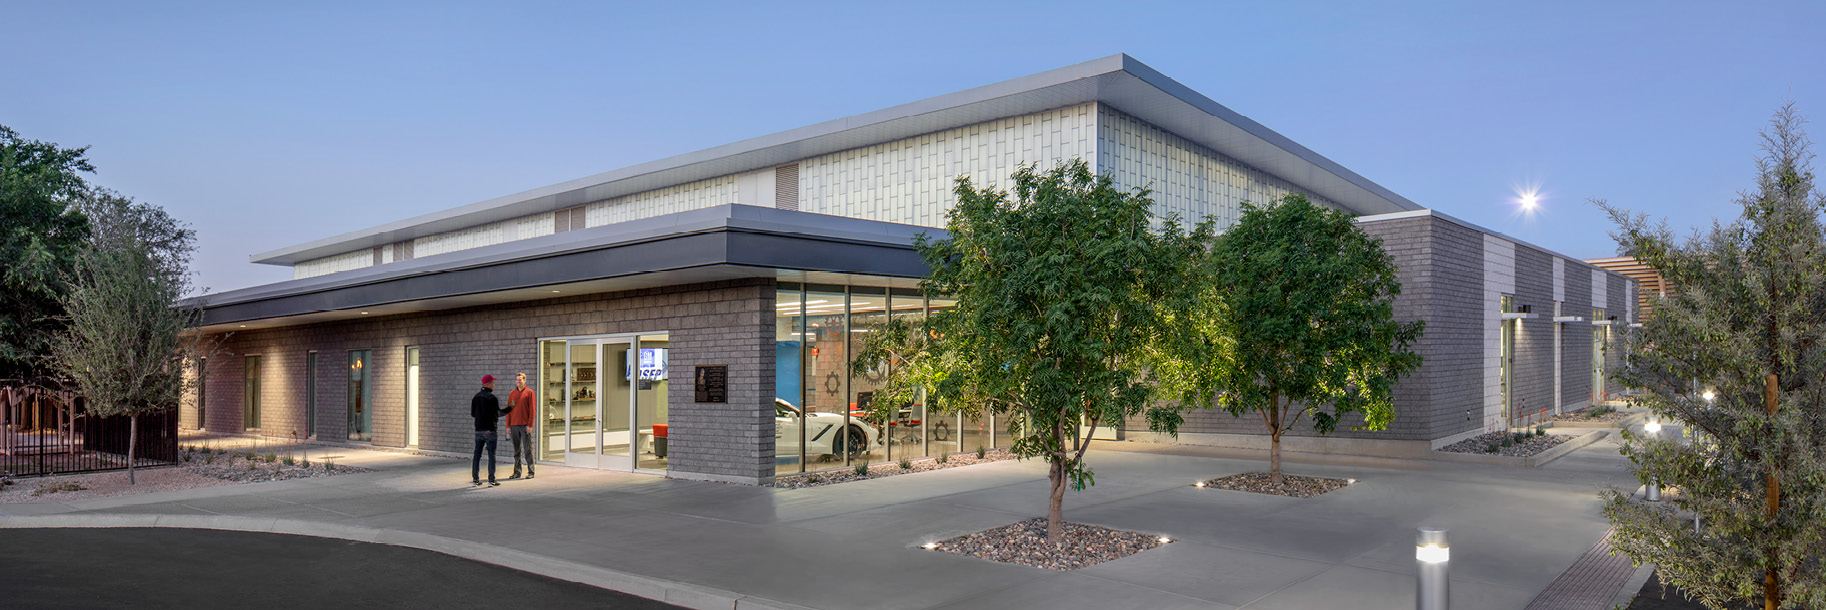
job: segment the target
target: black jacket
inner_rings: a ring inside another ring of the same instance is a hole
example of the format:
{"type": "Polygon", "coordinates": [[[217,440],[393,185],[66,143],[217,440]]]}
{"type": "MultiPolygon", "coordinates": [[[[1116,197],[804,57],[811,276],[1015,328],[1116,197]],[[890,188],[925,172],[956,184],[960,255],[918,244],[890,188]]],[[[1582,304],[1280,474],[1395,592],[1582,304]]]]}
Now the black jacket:
{"type": "Polygon", "coordinates": [[[495,431],[500,412],[498,400],[491,389],[483,388],[472,399],[471,414],[475,421],[475,431],[495,431]]]}

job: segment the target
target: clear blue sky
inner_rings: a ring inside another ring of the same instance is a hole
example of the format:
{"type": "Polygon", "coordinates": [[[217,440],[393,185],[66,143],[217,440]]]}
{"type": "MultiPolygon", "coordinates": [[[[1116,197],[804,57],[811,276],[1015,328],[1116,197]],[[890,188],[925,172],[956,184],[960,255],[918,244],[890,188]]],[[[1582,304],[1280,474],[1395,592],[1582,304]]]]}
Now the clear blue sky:
{"type": "Polygon", "coordinates": [[[1735,193],[1751,186],[1758,133],[1776,106],[1789,102],[1826,127],[1826,3],[1385,2],[1021,3],[967,2],[865,3],[266,3],[0,2],[0,29],[8,40],[0,83],[0,122],[31,138],[90,148],[97,183],[161,205],[199,230],[201,284],[216,292],[290,278],[288,269],[247,263],[250,254],[652,160],[1123,52],[1418,203],[1578,258],[1613,255],[1609,222],[1584,200],[1600,197],[1689,227],[1736,216],[1735,193]],[[1532,219],[1513,215],[1516,188],[1533,183],[1541,187],[1543,209],[1532,219]]]}

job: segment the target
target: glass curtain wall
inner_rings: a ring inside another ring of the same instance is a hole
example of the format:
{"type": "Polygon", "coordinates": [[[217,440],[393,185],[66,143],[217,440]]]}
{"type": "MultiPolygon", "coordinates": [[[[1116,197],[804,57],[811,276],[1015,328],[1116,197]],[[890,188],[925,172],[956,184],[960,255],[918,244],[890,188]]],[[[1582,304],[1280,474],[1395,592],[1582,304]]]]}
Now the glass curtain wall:
{"type": "Polygon", "coordinates": [[[261,368],[261,356],[252,355],[244,357],[244,428],[248,430],[259,430],[261,423],[261,406],[260,402],[261,382],[260,378],[261,368]]]}
{"type": "Polygon", "coordinates": [[[797,284],[779,283],[776,294],[775,415],[775,473],[804,472],[804,417],[800,407],[803,403],[804,360],[807,329],[805,325],[806,305],[801,286],[797,284]]]}
{"type": "Polygon", "coordinates": [[[909,459],[996,446],[992,417],[937,416],[923,391],[916,400],[875,410],[875,394],[888,370],[850,374],[851,360],[866,338],[893,318],[917,322],[930,313],[954,306],[954,299],[928,299],[916,290],[781,283],[776,294],[776,399],[775,473],[782,475],[844,466],[867,461],[909,459]],[[959,442],[969,428],[968,441],[959,442]]]}
{"type": "Polygon", "coordinates": [[[208,358],[199,358],[197,362],[198,371],[197,392],[197,429],[207,429],[206,409],[207,405],[206,395],[208,370],[208,358]]]}
{"type": "Polygon", "coordinates": [[[315,426],[317,411],[317,369],[318,351],[309,351],[306,356],[306,407],[305,422],[307,438],[315,438],[316,434],[315,426]]]}
{"type": "MultiPolygon", "coordinates": [[[[858,460],[872,462],[889,461],[906,457],[889,445],[898,423],[904,421],[899,412],[899,405],[894,405],[883,412],[878,412],[874,399],[877,391],[886,379],[887,366],[883,366],[857,374],[851,374],[847,362],[845,366],[849,393],[848,407],[852,417],[849,430],[853,434],[860,430],[863,437],[863,447],[848,456],[853,463],[858,460]]],[[[882,331],[888,319],[888,294],[884,287],[849,287],[849,312],[847,342],[843,351],[848,355],[859,354],[870,333],[882,331]]]]}
{"type": "Polygon", "coordinates": [[[355,441],[370,441],[372,416],[371,350],[353,350],[348,353],[349,366],[348,423],[348,439],[355,441]]]}
{"type": "Polygon", "coordinates": [[[638,365],[633,372],[637,378],[635,416],[639,432],[635,468],[650,470],[666,470],[668,450],[668,369],[669,335],[643,335],[638,338],[638,365]]]}
{"type": "Polygon", "coordinates": [[[407,447],[415,447],[419,446],[420,427],[419,376],[420,368],[419,363],[420,351],[419,347],[407,347],[406,352],[406,409],[407,447]]]}
{"type": "MultiPolygon", "coordinates": [[[[910,402],[897,406],[887,430],[888,438],[886,444],[893,460],[917,458],[930,455],[926,430],[927,416],[924,390],[918,390],[910,402]]],[[[891,319],[916,326],[924,317],[924,298],[918,290],[896,288],[889,290],[889,311],[891,319]]]]}
{"type": "Polygon", "coordinates": [[[561,340],[543,341],[540,348],[543,364],[540,368],[535,400],[538,405],[537,438],[540,443],[539,457],[545,461],[562,461],[566,446],[565,432],[568,425],[565,398],[566,375],[568,360],[566,342],[561,340]]]}

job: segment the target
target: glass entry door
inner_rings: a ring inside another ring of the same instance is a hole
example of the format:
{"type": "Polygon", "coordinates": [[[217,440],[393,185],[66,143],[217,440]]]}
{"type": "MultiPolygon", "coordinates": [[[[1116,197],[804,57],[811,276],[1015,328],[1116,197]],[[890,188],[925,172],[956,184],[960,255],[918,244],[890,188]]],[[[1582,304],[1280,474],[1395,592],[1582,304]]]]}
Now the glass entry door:
{"type": "Polygon", "coordinates": [[[538,438],[540,459],[575,466],[621,470],[664,470],[666,466],[666,366],[667,338],[665,334],[612,337],[588,337],[542,341],[539,392],[535,397],[540,409],[538,438]]]}

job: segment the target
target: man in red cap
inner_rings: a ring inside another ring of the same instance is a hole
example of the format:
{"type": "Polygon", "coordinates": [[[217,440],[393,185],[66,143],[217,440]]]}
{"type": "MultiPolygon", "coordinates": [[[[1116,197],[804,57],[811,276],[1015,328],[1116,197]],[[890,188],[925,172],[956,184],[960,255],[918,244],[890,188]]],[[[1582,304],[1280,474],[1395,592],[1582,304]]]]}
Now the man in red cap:
{"type": "Polygon", "coordinates": [[[496,428],[500,412],[498,399],[493,394],[494,379],[493,375],[483,375],[482,380],[482,388],[472,399],[471,414],[475,421],[475,447],[472,459],[472,485],[479,486],[483,483],[479,476],[480,460],[485,450],[488,456],[488,486],[499,486],[495,478],[496,464],[495,454],[498,443],[496,428]]]}
{"type": "Polygon", "coordinates": [[[524,460],[527,479],[534,478],[534,467],[535,445],[530,434],[530,427],[534,425],[534,417],[536,412],[534,391],[526,384],[526,372],[517,373],[515,387],[510,392],[507,406],[504,410],[514,453],[514,468],[509,480],[521,478],[521,464],[524,460]]]}

